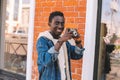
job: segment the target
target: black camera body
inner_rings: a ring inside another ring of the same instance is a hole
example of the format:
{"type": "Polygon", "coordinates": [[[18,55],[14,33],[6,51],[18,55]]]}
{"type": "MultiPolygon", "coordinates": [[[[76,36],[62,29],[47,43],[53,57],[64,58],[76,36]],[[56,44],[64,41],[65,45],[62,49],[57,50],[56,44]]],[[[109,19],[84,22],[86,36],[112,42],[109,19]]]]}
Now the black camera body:
{"type": "Polygon", "coordinates": [[[78,31],[77,33],[77,29],[73,28],[69,28],[68,31],[72,33],[72,37],[75,38],[79,36],[78,31]]]}

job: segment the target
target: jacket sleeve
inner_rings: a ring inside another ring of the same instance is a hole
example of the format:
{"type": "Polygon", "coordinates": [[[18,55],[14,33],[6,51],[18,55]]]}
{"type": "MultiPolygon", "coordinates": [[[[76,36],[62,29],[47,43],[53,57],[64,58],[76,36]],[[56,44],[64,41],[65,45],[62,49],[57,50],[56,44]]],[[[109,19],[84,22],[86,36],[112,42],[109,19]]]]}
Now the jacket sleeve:
{"type": "Polygon", "coordinates": [[[42,65],[47,66],[53,62],[55,62],[57,58],[58,52],[57,53],[54,49],[54,44],[53,46],[52,41],[48,40],[43,37],[40,37],[37,42],[37,46],[35,47],[37,47],[38,59],[38,65],[42,65]]]}
{"type": "Polygon", "coordinates": [[[75,60],[78,59],[82,58],[83,56],[83,52],[85,49],[84,48],[80,48],[76,46],[71,45],[68,41],[67,43],[67,47],[70,58],[75,60]]]}

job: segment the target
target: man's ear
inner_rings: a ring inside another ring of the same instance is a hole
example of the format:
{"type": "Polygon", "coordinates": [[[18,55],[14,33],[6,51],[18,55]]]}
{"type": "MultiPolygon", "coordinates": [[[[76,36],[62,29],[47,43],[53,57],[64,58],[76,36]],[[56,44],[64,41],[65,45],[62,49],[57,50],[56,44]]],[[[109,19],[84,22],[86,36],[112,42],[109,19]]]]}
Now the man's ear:
{"type": "Polygon", "coordinates": [[[50,25],[52,24],[48,23],[49,26],[52,26],[50,25]]]}

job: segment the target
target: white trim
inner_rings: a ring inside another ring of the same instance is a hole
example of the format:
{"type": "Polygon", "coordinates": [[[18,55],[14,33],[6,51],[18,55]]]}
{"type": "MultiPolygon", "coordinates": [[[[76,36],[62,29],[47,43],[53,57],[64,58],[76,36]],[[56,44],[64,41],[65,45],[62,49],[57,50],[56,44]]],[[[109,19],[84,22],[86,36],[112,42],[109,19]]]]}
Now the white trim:
{"type": "Polygon", "coordinates": [[[32,61],[33,63],[32,59],[33,47],[33,40],[34,36],[33,38],[34,30],[34,20],[35,6],[35,0],[30,0],[30,6],[31,4],[30,9],[30,15],[29,24],[28,37],[28,47],[27,52],[28,50],[27,55],[27,66],[26,70],[27,68],[26,75],[26,80],[32,80],[32,61]]]}
{"type": "Polygon", "coordinates": [[[82,80],[93,80],[93,75],[94,67],[94,63],[95,49],[95,42],[96,32],[96,28],[97,14],[97,8],[98,0],[87,0],[87,7],[86,16],[86,20],[85,35],[85,40],[84,38],[85,42],[84,40],[85,45],[84,43],[85,50],[83,58],[82,73],[82,80]]]}
{"type": "Polygon", "coordinates": [[[5,26],[4,28],[5,22],[5,17],[6,13],[5,15],[6,11],[6,0],[1,0],[1,4],[0,2],[1,6],[1,11],[2,11],[0,15],[1,15],[1,19],[0,20],[1,20],[0,27],[1,28],[0,31],[1,29],[0,34],[1,38],[0,39],[1,39],[0,42],[0,68],[3,69],[4,67],[4,51],[5,37],[5,26]]]}

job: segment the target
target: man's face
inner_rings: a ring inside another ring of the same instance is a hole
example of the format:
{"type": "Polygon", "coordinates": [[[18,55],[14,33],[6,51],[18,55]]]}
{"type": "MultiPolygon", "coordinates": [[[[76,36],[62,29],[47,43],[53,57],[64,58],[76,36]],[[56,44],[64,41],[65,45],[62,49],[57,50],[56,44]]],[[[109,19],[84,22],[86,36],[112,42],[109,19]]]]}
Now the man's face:
{"type": "Polygon", "coordinates": [[[64,25],[65,21],[64,22],[64,17],[60,16],[55,16],[52,20],[51,24],[50,22],[49,24],[51,32],[56,36],[60,36],[64,29],[64,25]]]}

